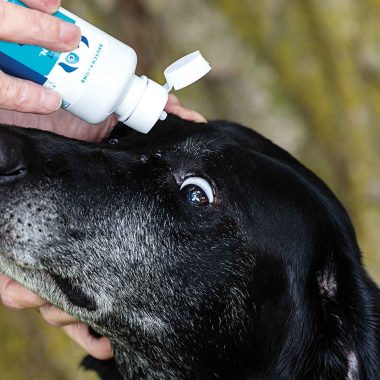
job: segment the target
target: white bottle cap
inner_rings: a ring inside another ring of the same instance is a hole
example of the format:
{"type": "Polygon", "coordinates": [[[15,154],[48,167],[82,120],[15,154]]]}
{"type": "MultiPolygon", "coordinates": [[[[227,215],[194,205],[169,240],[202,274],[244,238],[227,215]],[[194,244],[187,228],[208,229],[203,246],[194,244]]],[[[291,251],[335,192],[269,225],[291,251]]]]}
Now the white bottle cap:
{"type": "Polygon", "coordinates": [[[188,86],[197,81],[207,74],[211,69],[210,65],[203,57],[199,51],[197,51],[183,57],[165,69],[164,74],[167,81],[167,86],[171,89],[174,87],[175,90],[179,90],[183,88],[188,86]]]}
{"type": "Polygon", "coordinates": [[[140,77],[134,76],[125,95],[115,112],[119,116],[119,120],[128,126],[143,133],[148,133],[158,120],[164,120],[167,116],[164,110],[168,100],[169,91],[174,87],[176,90],[181,89],[195,82],[208,73],[211,69],[210,65],[202,56],[199,51],[197,51],[182,58],[171,65],[165,70],[164,74],[167,81],[166,85],[162,86],[144,76],[140,77]]]}

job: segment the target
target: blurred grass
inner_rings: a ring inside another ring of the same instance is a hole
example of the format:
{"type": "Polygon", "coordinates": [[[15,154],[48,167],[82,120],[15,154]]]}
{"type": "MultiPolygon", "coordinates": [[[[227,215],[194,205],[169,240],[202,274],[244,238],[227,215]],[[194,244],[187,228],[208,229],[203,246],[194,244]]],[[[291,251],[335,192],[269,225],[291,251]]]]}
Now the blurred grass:
{"type": "Polygon", "coordinates": [[[13,311],[5,310],[1,306],[0,313],[0,340],[2,343],[1,347],[0,362],[1,380],[38,380],[94,380],[98,378],[92,373],[86,373],[79,368],[79,364],[85,353],[73,342],[72,343],[61,330],[46,325],[42,320],[40,316],[35,310],[25,311],[13,311]]]}
{"type": "MultiPolygon", "coordinates": [[[[239,0],[174,0],[66,0],[62,5],[132,46],[139,54],[138,72],[147,74],[163,84],[163,69],[174,60],[187,53],[199,49],[204,53],[214,68],[211,74],[203,80],[178,94],[184,103],[211,118],[232,119],[254,128],[287,149],[324,179],[348,209],[355,225],[367,268],[375,279],[380,281],[380,159],[380,0],[333,0],[329,1],[309,0],[239,0]]],[[[90,380],[96,377],[78,370],[78,364],[84,353],[59,330],[47,326],[35,311],[25,312],[13,312],[0,308],[0,338],[2,342],[0,360],[0,380],[80,380],[90,380]]]]}
{"type": "MultiPolygon", "coordinates": [[[[252,2],[243,0],[238,3],[225,0],[212,1],[226,14],[249,49],[256,52],[265,64],[270,66],[277,74],[277,87],[290,98],[294,109],[304,120],[305,132],[308,140],[300,158],[318,173],[336,192],[348,209],[354,221],[367,266],[378,279],[380,237],[377,231],[380,223],[380,198],[379,191],[380,155],[379,151],[380,132],[378,115],[380,86],[373,86],[373,78],[368,77],[365,49],[371,52],[372,47],[363,41],[363,35],[379,32],[379,26],[374,24],[373,17],[378,16],[379,4],[373,0],[360,2],[340,1],[321,2],[317,0],[280,2],[265,0],[252,2]],[[322,161],[322,166],[315,160],[322,161]]],[[[378,72],[378,63],[370,69],[378,72]]]]}

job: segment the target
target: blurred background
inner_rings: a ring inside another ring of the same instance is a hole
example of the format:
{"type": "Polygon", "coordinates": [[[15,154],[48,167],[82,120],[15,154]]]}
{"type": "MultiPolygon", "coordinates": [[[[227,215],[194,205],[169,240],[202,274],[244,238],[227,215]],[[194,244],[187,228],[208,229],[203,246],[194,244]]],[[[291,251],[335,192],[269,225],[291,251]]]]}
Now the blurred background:
{"type": "MultiPolygon", "coordinates": [[[[255,129],[289,151],[321,177],[335,192],[349,211],[356,228],[366,267],[376,281],[380,283],[380,26],[380,0],[238,0],[63,0],[63,6],[133,47],[139,55],[138,74],[146,74],[160,83],[164,83],[163,70],[176,59],[199,48],[213,66],[213,71],[203,80],[177,94],[185,105],[198,111],[210,119],[230,119],[255,129]]],[[[0,379],[9,380],[90,380],[96,377],[78,370],[78,364],[84,353],[59,330],[49,327],[42,322],[37,312],[12,312],[0,306],[0,379]]]]}

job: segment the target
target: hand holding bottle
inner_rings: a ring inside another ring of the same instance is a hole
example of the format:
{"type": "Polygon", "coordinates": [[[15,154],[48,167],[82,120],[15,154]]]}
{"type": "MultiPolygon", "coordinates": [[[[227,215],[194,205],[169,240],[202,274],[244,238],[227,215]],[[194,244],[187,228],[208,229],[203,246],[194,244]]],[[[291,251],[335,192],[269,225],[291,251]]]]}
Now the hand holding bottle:
{"type": "MultiPolygon", "coordinates": [[[[111,114],[116,114],[119,121],[145,134],[160,120],[164,120],[167,115],[164,109],[168,99],[168,94],[172,89],[179,90],[197,81],[210,71],[211,67],[198,51],[188,54],[167,67],[164,72],[167,83],[163,86],[144,76],[139,77],[135,73],[137,65],[137,54],[132,48],[62,7],[53,16],[60,21],[65,21],[80,27],[81,37],[72,51],[64,53],[53,48],[49,49],[35,41],[28,41],[26,36],[21,44],[14,41],[0,41],[0,69],[12,76],[28,80],[59,92],[62,97],[62,108],[90,124],[102,124],[111,114]]],[[[6,7],[2,1],[3,8],[15,13],[22,12],[28,9],[28,5],[19,0],[7,0],[11,7],[6,7]]],[[[60,32],[71,26],[64,23],[52,26],[56,38],[61,38],[60,32]]],[[[38,11],[34,11],[34,17],[39,17],[38,11]]],[[[51,16],[45,15],[51,23],[51,16]]]]}
{"type": "MultiPolygon", "coordinates": [[[[60,5],[60,1],[56,0],[25,0],[25,4],[35,9],[24,8],[6,1],[0,1],[0,18],[1,22],[0,33],[0,40],[25,44],[40,45],[48,49],[53,49],[59,51],[69,51],[75,49],[79,42],[80,38],[80,31],[78,27],[50,15],[56,11],[60,5]]],[[[30,112],[44,114],[50,113],[57,110],[61,104],[61,96],[57,93],[28,81],[12,77],[0,71],[0,108],[25,112],[30,112]]]]}

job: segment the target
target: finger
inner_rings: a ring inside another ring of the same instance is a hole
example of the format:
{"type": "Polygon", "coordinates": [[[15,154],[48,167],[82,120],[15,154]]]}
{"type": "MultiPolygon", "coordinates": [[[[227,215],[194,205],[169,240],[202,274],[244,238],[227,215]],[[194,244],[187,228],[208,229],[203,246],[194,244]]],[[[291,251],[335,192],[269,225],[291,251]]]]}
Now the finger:
{"type": "Polygon", "coordinates": [[[9,277],[2,273],[0,276],[0,293],[2,288],[7,282],[9,282],[11,279],[9,277]]]}
{"type": "Polygon", "coordinates": [[[60,6],[61,2],[60,0],[23,0],[23,3],[29,7],[35,9],[49,13],[53,13],[57,11],[60,6]]]}
{"type": "Polygon", "coordinates": [[[169,96],[168,101],[166,107],[178,106],[182,106],[182,105],[179,100],[175,95],[171,94],[169,94],[169,96]]]}
{"type": "Polygon", "coordinates": [[[105,121],[97,125],[90,125],[77,117],[62,109],[50,114],[46,115],[19,112],[2,109],[0,107],[0,124],[7,124],[30,128],[46,130],[72,138],[81,140],[99,142],[105,139],[111,132],[113,128],[118,122],[117,116],[113,114],[108,117],[105,121]]]}
{"type": "Polygon", "coordinates": [[[0,281],[0,293],[1,301],[3,305],[10,308],[19,310],[21,309],[38,307],[46,304],[46,301],[41,298],[37,295],[9,278],[3,275],[2,274],[0,281]]]}
{"type": "Polygon", "coordinates": [[[1,108],[23,112],[47,114],[56,111],[61,105],[62,100],[59,94],[32,82],[12,77],[0,71],[0,108],[1,108]]]}
{"type": "Polygon", "coordinates": [[[79,45],[80,39],[80,29],[75,25],[61,20],[61,19],[33,9],[29,9],[9,2],[0,1],[0,40],[41,46],[56,51],[66,51],[73,50],[79,45]]]}
{"type": "Polygon", "coordinates": [[[100,360],[106,360],[112,358],[113,354],[111,346],[109,339],[105,337],[97,338],[94,337],[89,333],[88,326],[82,323],[77,323],[79,324],[74,324],[63,327],[63,330],[76,342],[93,357],[100,360]]]}
{"type": "Polygon", "coordinates": [[[180,105],[170,104],[166,106],[165,111],[169,113],[173,114],[183,119],[191,121],[198,123],[207,123],[207,120],[202,115],[195,111],[191,110],[188,109],[180,105]]]}
{"type": "Polygon", "coordinates": [[[195,122],[202,123],[207,123],[207,120],[202,115],[195,111],[185,108],[181,103],[177,97],[171,94],[170,93],[168,101],[165,108],[165,111],[176,115],[183,119],[195,122]]]}
{"type": "Polygon", "coordinates": [[[175,107],[171,107],[168,111],[168,112],[180,117],[180,118],[198,123],[207,123],[207,120],[200,114],[199,113],[192,110],[187,109],[181,106],[177,106],[175,107]]]}
{"type": "Polygon", "coordinates": [[[45,116],[40,118],[40,122],[39,129],[52,130],[56,133],[72,138],[88,141],[100,142],[106,138],[111,132],[113,128],[118,122],[117,117],[114,113],[101,123],[93,125],[86,122],[76,117],[64,110],[60,109],[54,114],[48,116],[57,116],[53,124],[48,122],[49,117],[45,116]],[[62,122],[66,119],[66,123],[62,122]]]}
{"type": "Polygon", "coordinates": [[[44,320],[51,325],[55,327],[60,327],[71,324],[77,322],[75,318],[59,309],[49,304],[47,304],[40,307],[39,311],[44,320]]]}

